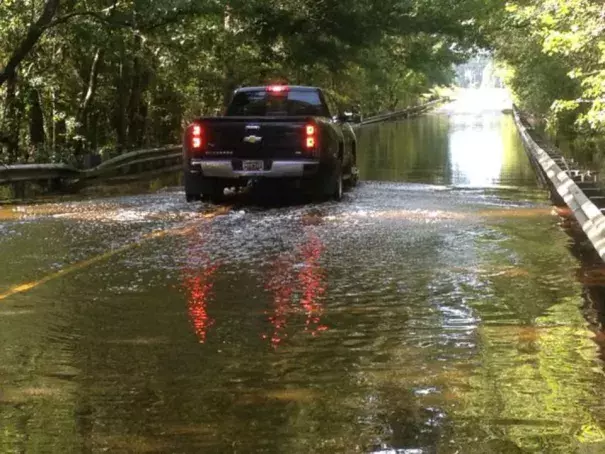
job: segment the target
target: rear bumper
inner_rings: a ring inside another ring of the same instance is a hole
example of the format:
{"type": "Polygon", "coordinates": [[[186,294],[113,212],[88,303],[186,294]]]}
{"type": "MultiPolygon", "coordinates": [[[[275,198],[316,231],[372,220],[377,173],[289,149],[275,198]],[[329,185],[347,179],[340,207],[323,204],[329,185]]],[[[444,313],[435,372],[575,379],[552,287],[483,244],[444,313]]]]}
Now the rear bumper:
{"type": "Polygon", "coordinates": [[[205,177],[227,179],[252,178],[299,178],[316,175],[319,170],[320,162],[313,160],[291,160],[285,161],[275,160],[271,162],[265,163],[265,170],[246,171],[242,170],[236,170],[236,162],[232,160],[191,160],[190,173],[201,173],[205,177]]]}

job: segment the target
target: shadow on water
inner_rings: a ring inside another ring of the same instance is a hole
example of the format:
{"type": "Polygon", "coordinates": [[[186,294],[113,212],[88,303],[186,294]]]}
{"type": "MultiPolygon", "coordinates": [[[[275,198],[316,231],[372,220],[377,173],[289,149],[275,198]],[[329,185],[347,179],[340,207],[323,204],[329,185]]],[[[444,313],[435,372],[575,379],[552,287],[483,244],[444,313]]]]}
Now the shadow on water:
{"type": "Polygon", "coordinates": [[[570,240],[568,246],[569,251],[578,260],[578,266],[576,270],[576,279],[582,285],[584,302],[583,309],[586,319],[595,335],[594,341],[600,346],[601,354],[601,359],[605,361],[605,264],[589,240],[579,224],[572,216],[568,207],[558,207],[557,208],[559,216],[561,229],[569,236],[570,240]]]}

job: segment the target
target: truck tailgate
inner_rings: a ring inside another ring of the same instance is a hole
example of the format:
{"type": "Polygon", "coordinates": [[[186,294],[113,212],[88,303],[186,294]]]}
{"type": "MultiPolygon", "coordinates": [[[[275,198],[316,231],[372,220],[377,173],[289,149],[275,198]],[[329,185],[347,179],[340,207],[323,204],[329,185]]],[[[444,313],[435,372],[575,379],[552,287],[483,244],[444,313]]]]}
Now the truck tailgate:
{"type": "Polygon", "coordinates": [[[305,127],[314,119],[304,117],[300,118],[260,117],[224,117],[203,119],[207,136],[207,150],[209,155],[227,153],[236,158],[249,159],[272,159],[301,157],[303,153],[305,140],[305,127]]]}

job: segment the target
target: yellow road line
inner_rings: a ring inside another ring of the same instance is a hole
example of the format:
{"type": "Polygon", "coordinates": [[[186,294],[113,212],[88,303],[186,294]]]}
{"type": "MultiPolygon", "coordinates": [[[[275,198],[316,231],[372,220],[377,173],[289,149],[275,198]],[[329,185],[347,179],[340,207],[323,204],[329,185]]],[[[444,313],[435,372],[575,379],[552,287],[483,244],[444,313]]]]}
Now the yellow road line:
{"type": "MultiPolygon", "coordinates": [[[[138,242],[132,243],[126,245],[64,268],[54,273],[50,274],[39,280],[18,285],[11,288],[6,292],[0,295],[0,302],[14,295],[26,292],[32,289],[40,286],[48,282],[83,269],[141,245],[143,242],[163,237],[170,234],[177,235],[188,233],[198,224],[194,221],[193,226],[191,222],[184,226],[176,227],[164,230],[154,231],[142,237],[138,242]]],[[[231,207],[222,207],[217,210],[203,215],[201,219],[210,219],[228,213],[231,207]]]]}

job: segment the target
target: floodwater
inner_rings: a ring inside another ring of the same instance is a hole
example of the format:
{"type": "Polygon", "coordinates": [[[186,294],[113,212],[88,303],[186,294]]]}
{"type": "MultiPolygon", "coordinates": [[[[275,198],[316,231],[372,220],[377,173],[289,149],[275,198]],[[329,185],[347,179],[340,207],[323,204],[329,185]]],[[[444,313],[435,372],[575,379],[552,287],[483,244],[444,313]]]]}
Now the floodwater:
{"type": "Polygon", "coordinates": [[[544,192],[539,189],[510,117],[493,108],[468,109],[463,101],[420,118],[359,130],[362,183],[338,203],[261,207],[234,199],[228,206],[188,205],[177,188],[148,195],[4,208],[0,217],[0,452],[233,453],[418,453],[603,452],[605,448],[605,382],[598,296],[605,273],[574,233],[575,224],[556,215],[544,192]]]}

